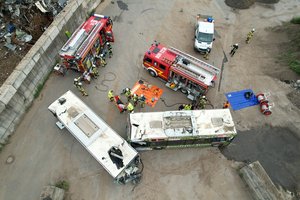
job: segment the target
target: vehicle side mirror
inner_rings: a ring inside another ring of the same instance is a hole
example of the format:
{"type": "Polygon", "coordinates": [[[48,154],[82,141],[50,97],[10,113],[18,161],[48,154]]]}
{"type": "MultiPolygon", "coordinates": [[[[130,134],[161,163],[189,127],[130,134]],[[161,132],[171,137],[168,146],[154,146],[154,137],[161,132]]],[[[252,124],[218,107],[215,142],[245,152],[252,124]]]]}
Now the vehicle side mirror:
{"type": "Polygon", "coordinates": [[[215,41],[215,38],[213,38],[213,41],[215,41]]]}

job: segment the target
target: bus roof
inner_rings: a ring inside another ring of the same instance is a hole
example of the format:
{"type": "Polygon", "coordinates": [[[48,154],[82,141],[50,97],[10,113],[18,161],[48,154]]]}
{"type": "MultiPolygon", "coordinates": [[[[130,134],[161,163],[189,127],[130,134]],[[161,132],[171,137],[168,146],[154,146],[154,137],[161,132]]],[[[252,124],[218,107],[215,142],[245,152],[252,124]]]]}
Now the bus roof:
{"type": "Polygon", "coordinates": [[[152,112],[138,113],[130,114],[129,118],[131,129],[131,134],[129,139],[132,141],[143,141],[143,140],[175,138],[186,137],[203,137],[201,138],[210,137],[220,137],[236,135],[237,134],[231,114],[229,109],[214,109],[212,110],[203,110],[181,111],[152,112]]]}
{"type": "Polygon", "coordinates": [[[49,110],[56,113],[57,117],[60,121],[69,131],[89,152],[111,175],[115,178],[133,161],[138,154],[136,150],[134,149],[121,137],[99,117],[84,103],[75,95],[70,91],[68,91],[48,107],[49,110]],[[116,147],[120,149],[122,153],[123,157],[123,162],[124,166],[118,168],[116,164],[114,164],[109,155],[108,152],[112,147],[116,147]],[[65,98],[65,101],[62,105],[59,101],[65,98]]]}

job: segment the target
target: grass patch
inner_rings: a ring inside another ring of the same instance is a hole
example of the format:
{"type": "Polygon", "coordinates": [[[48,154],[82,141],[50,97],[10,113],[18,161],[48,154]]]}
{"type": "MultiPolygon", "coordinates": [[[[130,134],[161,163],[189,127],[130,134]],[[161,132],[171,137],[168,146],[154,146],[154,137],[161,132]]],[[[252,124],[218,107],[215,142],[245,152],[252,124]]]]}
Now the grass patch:
{"type": "Polygon", "coordinates": [[[53,66],[51,71],[50,69],[50,71],[47,75],[46,78],[45,76],[42,82],[43,83],[40,83],[37,87],[33,96],[34,96],[34,99],[38,98],[42,90],[43,89],[46,82],[49,78],[51,73],[52,73],[53,69],[53,66]]]}
{"type": "Polygon", "coordinates": [[[293,17],[290,21],[291,23],[296,24],[300,24],[300,16],[296,16],[298,17],[293,17]]]}
{"type": "Polygon", "coordinates": [[[64,180],[62,180],[58,181],[55,185],[55,187],[61,188],[62,189],[66,191],[68,191],[70,186],[68,182],[64,180]]]}
{"type": "Polygon", "coordinates": [[[291,60],[289,63],[289,67],[298,74],[300,75],[300,61],[295,59],[296,60],[291,60]]]}

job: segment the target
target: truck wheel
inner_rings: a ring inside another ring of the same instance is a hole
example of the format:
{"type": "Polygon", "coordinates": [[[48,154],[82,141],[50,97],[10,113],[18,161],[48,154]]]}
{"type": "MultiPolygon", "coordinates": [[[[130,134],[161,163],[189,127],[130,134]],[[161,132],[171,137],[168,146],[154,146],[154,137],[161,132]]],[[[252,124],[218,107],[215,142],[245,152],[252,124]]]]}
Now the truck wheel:
{"type": "Polygon", "coordinates": [[[149,74],[153,77],[156,77],[157,76],[155,72],[152,70],[148,70],[149,74]]]}
{"type": "Polygon", "coordinates": [[[182,88],[180,90],[183,94],[187,94],[188,92],[186,89],[182,88]]]}

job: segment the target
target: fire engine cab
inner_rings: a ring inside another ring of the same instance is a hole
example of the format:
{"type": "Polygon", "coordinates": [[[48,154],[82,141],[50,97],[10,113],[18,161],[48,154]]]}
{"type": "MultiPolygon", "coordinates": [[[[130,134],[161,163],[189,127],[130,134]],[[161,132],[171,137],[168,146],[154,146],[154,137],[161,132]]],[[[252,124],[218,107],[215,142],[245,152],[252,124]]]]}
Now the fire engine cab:
{"type": "Polygon", "coordinates": [[[220,71],[220,69],[211,65],[192,56],[172,47],[168,48],[159,43],[155,42],[144,55],[143,64],[151,76],[155,77],[159,77],[168,82],[165,85],[175,91],[179,90],[188,96],[186,97],[192,100],[196,100],[200,96],[206,93],[210,87],[214,86],[214,83],[220,71]]]}
{"type": "Polygon", "coordinates": [[[85,22],[80,25],[78,29],[74,32],[66,43],[62,48],[59,53],[62,60],[63,65],[68,69],[73,69],[82,73],[86,71],[94,64],[98,64],[99,56],[106,51],[106,42],[114,42],[114,38],[112,28],[113,23],[110,17],[94,14],[85,22]]]}

